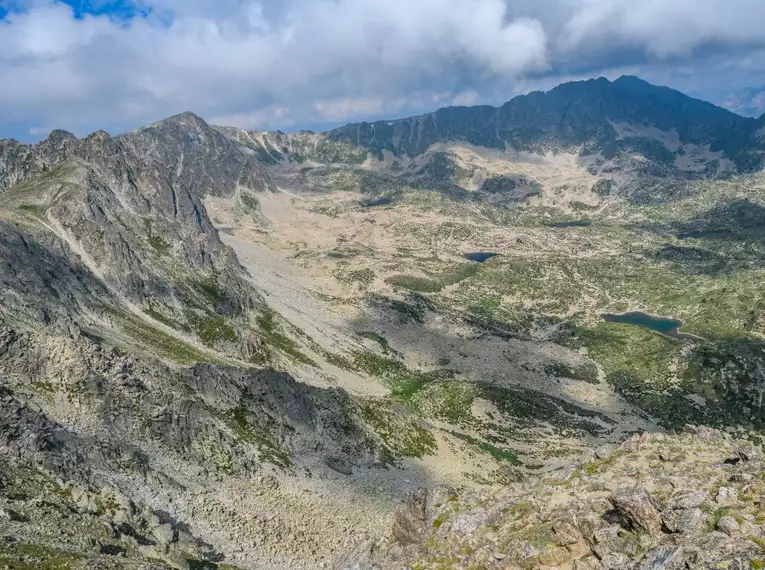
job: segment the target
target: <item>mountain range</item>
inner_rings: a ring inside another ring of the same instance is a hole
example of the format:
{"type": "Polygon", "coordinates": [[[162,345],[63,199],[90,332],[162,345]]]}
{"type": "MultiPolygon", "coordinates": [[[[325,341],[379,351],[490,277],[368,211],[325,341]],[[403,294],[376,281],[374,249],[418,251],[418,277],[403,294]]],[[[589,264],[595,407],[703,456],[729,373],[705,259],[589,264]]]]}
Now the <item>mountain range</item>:
{"type": "Polygon", "coordinates": [[[114,137],[101,130],[81,139],[58,129],[34,146],[0,139],[0,515],[5,529],[0,561],[12,568],[571,568],[761,568],[765,538],[759,493],[765,378],[761,280],[765,275],[765,116],[750,119],[634,77],[576,82],[514,98],[502,106],[453,107],[411,118],[346,125],[326,133],[258,132],[210,124],[189,112],[114,137]]]}

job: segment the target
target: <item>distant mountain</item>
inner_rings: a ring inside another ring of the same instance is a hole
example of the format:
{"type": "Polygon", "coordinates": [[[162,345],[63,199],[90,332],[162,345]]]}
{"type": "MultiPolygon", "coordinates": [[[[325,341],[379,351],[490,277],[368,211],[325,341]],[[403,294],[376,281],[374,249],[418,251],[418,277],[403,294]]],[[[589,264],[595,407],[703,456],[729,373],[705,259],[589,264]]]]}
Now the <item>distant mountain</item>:
{"type": "Polygon", "coordinates": [[[578,150],[583,156],[599,154],[608,160],[622,153],[639,153],[653,162],[669,165],[688,154],[689,147],[705,149],[715,157],[729,160],[739,172],[759,170],[765,162],[764,147],[756,135],[763,121],[744,117],[666,87],[654,86],[636,77],[624,76],[612,82],[604,78],[562,84],[548,92],[535,92],[515,98],[498,108],[486,106],[444,108],[432,113],[400,120],[350,124],[328,133],[331,139],[347,141],[367,148],[380,157],[385,150],[397,155],[419,156],[438,142],[461,141],[474,145],[496,149],[511,149],[537,152],[578,150]]]}

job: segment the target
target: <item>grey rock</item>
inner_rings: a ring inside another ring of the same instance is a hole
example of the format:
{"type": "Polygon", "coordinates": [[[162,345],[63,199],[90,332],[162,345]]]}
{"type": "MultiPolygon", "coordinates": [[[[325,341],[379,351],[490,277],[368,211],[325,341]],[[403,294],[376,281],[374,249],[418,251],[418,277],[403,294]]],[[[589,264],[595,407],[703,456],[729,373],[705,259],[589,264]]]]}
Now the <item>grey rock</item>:
{"type": "Polygon", "coordinates": [[[666,528],[671,532],[685,535],[694,533],[700,529],[704,522],[704,515],[700,508],[690,508],[664,512],[662,512],[662,519],[666,528]]]}
{"type": "Polygon", "coordinates": [[[174,542],[176,537],[175,532],[172,526],[168,523],[162,523],[157,526],[152,530],[152,534],[157,540],[160,544],[164,545],[168,545],[174,542]]]}
{"type": "Polygon", "coordinates": [[[383,568],[374,561],[374,550],[375,544],[369,540],[365,540],[360,542],[352,549],[347,553],[336,560],[333,565],[334,570],[380,570],[383,568]]]}
{"type": "Polygon", "coordinates": [[[353,466],[345,458],[337,456],[331,456],[326,459],[325,463],[333,470],[344,475],[348,475],[349,476],[353,474],[353,466]]]}
{"type": "Polygon", "coordinates": [[[422,488],[421,490],[409,493],[405,501],[395,510],[392,528],[392,536],[397,540],[405,544],[416,544],[421,542],[424,538],[428,529],[426,518],[426,513],[427,491],[422,488]]]}
{"type": "Polygon", "coordinates": [[[600,556],[600,566],[606,570],[622,570],[626,568],[629,563],[629,557],[622,553],[610,552],[600,556]]]}
{"type": "Polygon", "coordinates": [[[648,491],[642,488],[628,488],[619,490],[610,497],[610,501],[616,510],[632,528],[640,529],[650,534],[655,534],[660,532],[662,524],[659,508],[660,504],[648,491]]]}
{"type": "Polygon", "coordinates": [[[596,458],[600,460],[606,460],[610,458],[616,450],[616,446],[609,444],[607,444],[596,448],[595,453],[596,458]]]}
{"type": "Polygon", "coordinates": [[[690,550],[680,546],[665,546],[657,548],[645,553],[638,562],[630,566],[635,570],[683,570],[692,566],[695,562],[697,558],[697,554],[694,550],[690,550]]]}
{"type": "Polygon", "coordinates": [[[762,448],[751,442],[748,442],[738,447],[734,452],[734,455],[742,461],[747,462],[759,459],[763,457],[762,448]]]}
{"type": "Polygon", "coordinates": [[[718,521],[715,528],[720,531],[730,536],[734,536],[739,534],[740,530],[738,522],[734,518],[730,516],[723,516],[718,521]]]}
{"type": "Polygon", "coordinates": [[[715,501],[719,506],[725,507],[735,505],[738,501],[738,493],[737,489],[730,487],[721,487],[715,497],[715,501]]]}
{"type": "Polygon", "coordinates": [[[582,535],[573,523],[567,520],[563,519],[554,522],[552,528],[558,543],[562,545],[575,544],[581,540],[582,540],[582,535]]]}
{"type": "Polygon", "coordinates": [[[699,507],[707,500],[708,494],[704,491],[692,491],[682,491],[673,497],[674,507],[680,509],[691,509],[699,507]]]}

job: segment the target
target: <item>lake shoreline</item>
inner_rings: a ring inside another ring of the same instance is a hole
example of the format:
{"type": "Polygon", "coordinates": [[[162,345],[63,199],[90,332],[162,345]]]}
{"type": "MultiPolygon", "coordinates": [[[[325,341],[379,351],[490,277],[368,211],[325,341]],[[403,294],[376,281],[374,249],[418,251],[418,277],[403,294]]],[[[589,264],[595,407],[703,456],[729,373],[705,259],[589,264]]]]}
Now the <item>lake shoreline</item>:
{"type": "Polygon", "coordinates": [[[655,316],[640,310],[635,310],[622,313],[602,313],[600,316],[604,321],[643,327],[668,337],[683,340],[688,340],[698,342],[706,342],[709,340],[691,333],[683,332],[680,329],[685,322],[674,317],[655,316]]]}

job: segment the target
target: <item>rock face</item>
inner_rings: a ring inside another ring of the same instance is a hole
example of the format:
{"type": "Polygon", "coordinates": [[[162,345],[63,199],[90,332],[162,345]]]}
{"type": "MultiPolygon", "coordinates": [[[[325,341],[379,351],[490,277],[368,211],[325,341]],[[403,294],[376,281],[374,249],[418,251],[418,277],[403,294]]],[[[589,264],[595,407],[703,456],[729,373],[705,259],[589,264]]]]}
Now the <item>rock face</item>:
{"type": "MultiPolygon", "coordinates": [[[[158,559],[173,567],[185,559],[214,562],[221,559],[213,547],[197,542],[188,529],[220,524],[228,540],[251,545],[266,529],[229,526],[237,514],[219,507],[201,509],[199,500],[224,479],[241,481],[269,496],[278,493],[278,481],[268,473],[320,470],[324,456],[342,457],[345,463],[367,468],[379,462],[384,450],[374,434],[358,419],[352,399],[342,390],[314,388],[300,383],[287,374],[272,371],[201,364],[188,368],[172,368],[156,361],[134,358],[116,349],[108,350],[85,337],[63,339],[61,335],[32,333],[3,328],[0,332],[0,472],[17,481],[17,487],[40,483],[47,490],[28,492],[29,498],[0,483],[0,517],[6,512],[17,541],[65,549],[75,559],[100,560],[100,554],[115,556],[120,552],[135,560],[158,559]],[[156,516],[150,507],[141,515],[137,502],[155,503],[163,494],[171,498],[156,516]],[[32,504],[33,497],[61,494],[53,506],[32,504]],[[76,518],[64,524],[78,537],[71,541],[58,528],[65,517],[76,518]],[[32,395],[42,392],[51,396],[42,408],[32,403],[32,395]]],[[[30,567],[47,567],[49,551],[30,567]]],[[[23,561],[23,551],[12,550],[9,561],[23,561]]]]}
{"type": "Polygon", "coordinates": [[[336,564],[336,568],[441,568],[446,559],[452,568],[539,568],[617,570],[643,570],[705,568],[759,568],[765,555],[761,545],[765,530],[761,523],[765,508],[761,470],[765,465],[761,459],[730,465],[725,459],[743,443],[720,432],[704,429],[702,435],[688,434],[673,436],[647,434],[633,437],[602,459],[579,465],[573,475],[563,482],[541,475],[524,482],[511,484],[494,494],[467,491],[444,493],[446,499],[437,507],[427,508],[426,491],[408,498],[397,513],[390,536],[359,547],[336,564]],[[711,491],[721,481],[750,481],[730,487],[743,498],[735,507],[719,508],[711,491]],[[662,455],[684,450],[684,458],[668,464],[660,459],[662,455]],[[463,528],[467,521],[477,521],[467,531],[463,528]],[[639,480],[642,487],[627,486],[639,480]]]}
{"type": "Polygon", "coordinates": [[[745,118],[667,88],[653,86],[635,77],[622,77],[612,83],[604,78],[563,84],[546,93],[537,92],[515,98],[499,108],[486,106],[445,108],[432,113],[406,119],[347,125],[331,132],[332,139],[352,142],[380,154],[386,150],[396,155],[419,156],[437,142],[462,141],[487,148],[538,151],[580,148],[584,154],[602,153],[606,159],[621,153],[637,153],[646,158],[648,164],[672,167],[677,156],[684,156],[683,144],[705,146],[734,162],[738,171],[757,171],[763,163],[755,133],[759,127],[755,119],[745,118]],[[677,145],[668,145],[648,135],[641,127],[677,133],[677,145]],[[633,125],[632,129],[620,129],[620,125],[633,125]]]}
{"type": "Polygon", "coordinates": [[[649,534],[657,534],[661,529],[662,522],[660,512],[660,504],[645,488],[633,488],[629,489],[620,489],[609,498],[616,511],[632,528],[643,531],[649,534]]]}
{"type": "Polygon", "coordinates": [[[262,306],[259,296],[244,281],[244,272],[232,251],[221,242],[201,200],[207,195],[228,196],[267,191],[271,185],[262,165],[200,119],[189,112],[116,138],[100,131],[80,140],[67,133],[55,130],[44,142],[31,146],[0,140],[0,191],[4,191],[4,214],[0,220],[0,265],[14,270],[3,271],[4,286],[0,294],[0,314],[18,321],[70,328],[72,320],[85,329],[98,328],[89,316],[97,315],[113,324],[139,309],[141,319],[191,333],[199,342],[236,357],[253,353],[245,331],[248,315],[262,306]],[[64,304],[52,302],[64,294],[64,304]]]}

